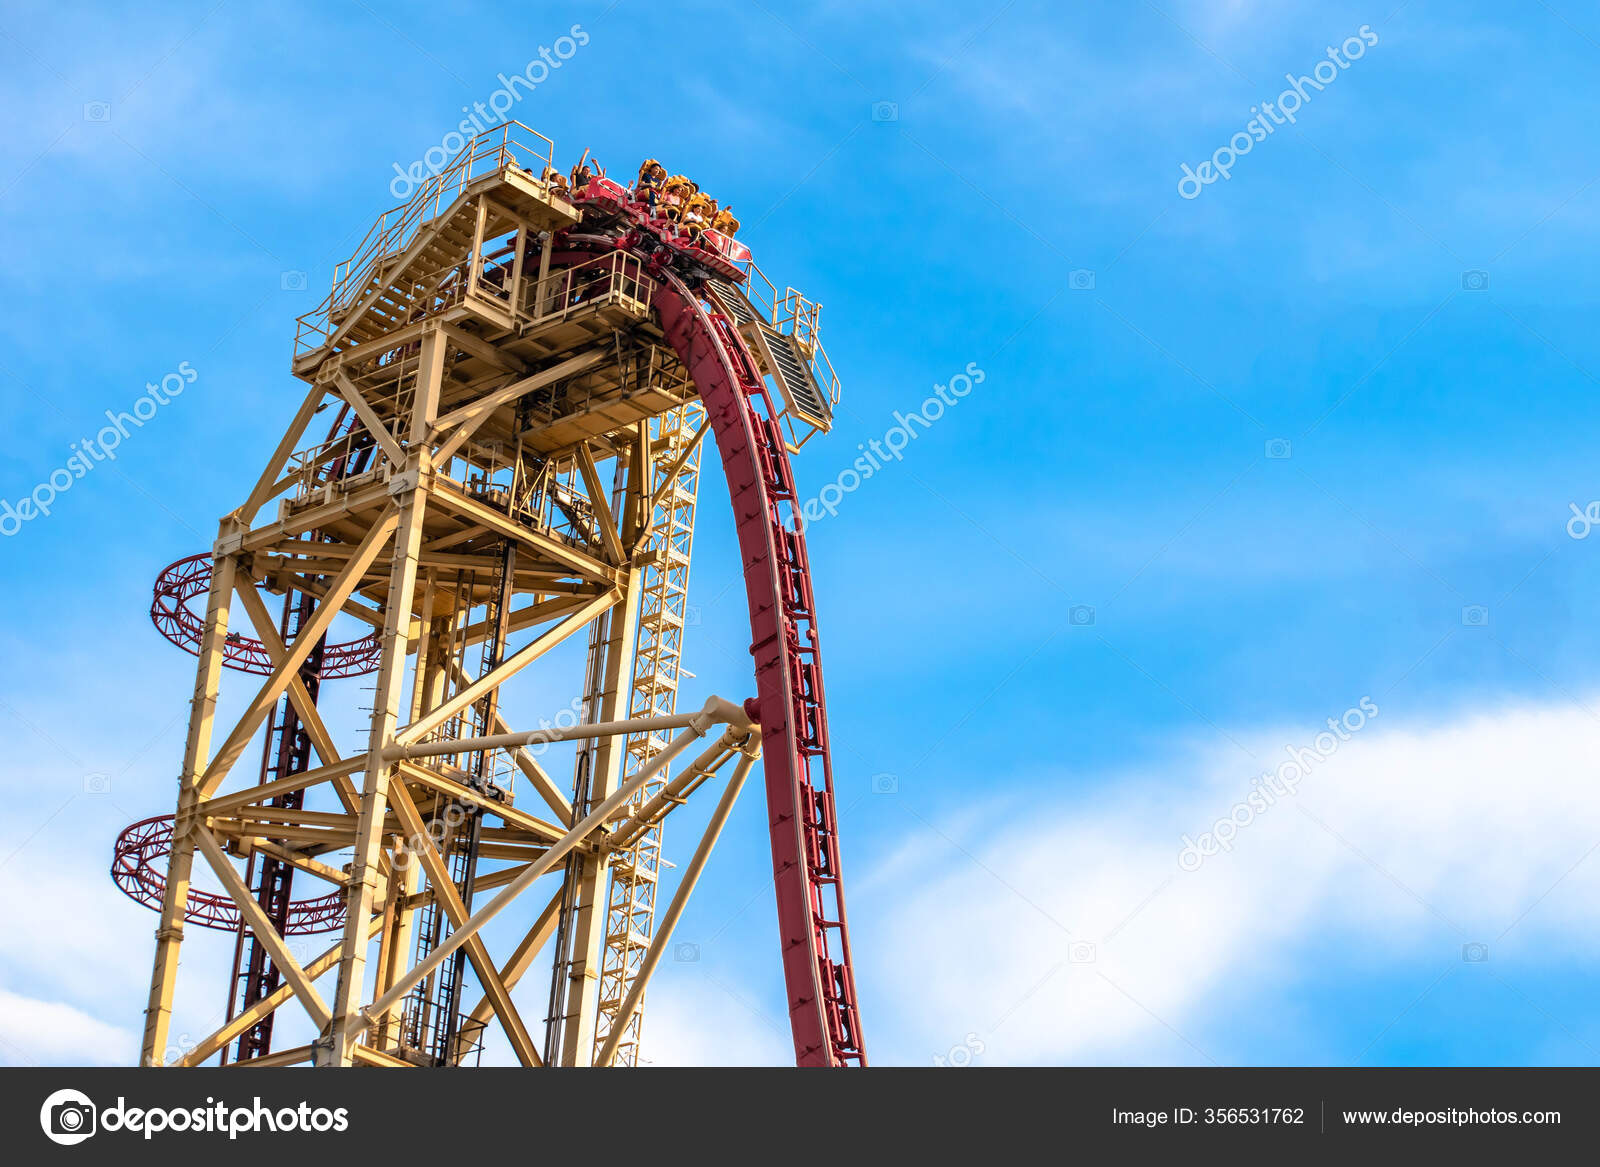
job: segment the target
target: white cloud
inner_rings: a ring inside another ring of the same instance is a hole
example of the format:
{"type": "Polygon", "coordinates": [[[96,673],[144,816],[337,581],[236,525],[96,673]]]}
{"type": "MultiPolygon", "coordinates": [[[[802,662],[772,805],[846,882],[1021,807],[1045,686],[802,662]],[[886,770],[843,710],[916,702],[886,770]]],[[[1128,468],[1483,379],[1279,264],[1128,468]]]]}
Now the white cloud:
{"type": "Polygon", "coordinates": [[[104,856],[85,850],[75,852],[68,863],[55,862],[46,852],[30,849],[26,855],[0,869],[0,893],[7,905],[7,926],[0,941],[0,966],[12,969],[12,985],[21,971],[80,1001],[93,1001],[129,980],[130,954],[147,955],[158,917],[124,899],[109,879],[110,839],[104,839],[104,856]]]}
{"type": "MultiPolygon", "coordinates": [[[[855,899],[857,924],[881,920],[882,931],[860,931],[856,955],[872,982],[904,990],[867,996],[898,1060],[927,1063],[973,1031],[983,1038],[986,1063],[1238,1061],[1226,1021],[1240,994],[1250,994],[1255,1018],[1298,1020],[1293,994],[1328,971],[1315,952],[1341,951],[1361,975],[1462,968],[1462,945],[1484,941],[1502,975],[1564,962],[1579,948],[1592,957],[1600,880],[1592,758],[1600,720],[1581,708],[1523,705],[1422,725],[1385,712],[1312,772],[1301,788],[1240,831],[1235,847],[1190,874],[1177,866],[1181,834],[1203,832],[1249,791],[1251,778],[1284,758],[1285,745],[1309,745],[1320,724],[1243,736],[1259,764],[1226,744],[1175,760],[1164,774],[1122,777],[1108,800],[1056,797],[999,809],[983,827],[918,832],[855,899]],[[1094,962],[1072,962],[1074,944],[1094,944],[1094,962]]],[[[1373,1034],[1393,1019],[1375,1006],[1373,1034]]]]}
{"type": "MultiPolygon", "coordinates": [[[[1516,704],[1424,722],[1388,707],[1283,799],[1239,833],[1234,849],[1188,874],[1177,867],[1181,835],[1202,833],[1250,790],[1251,779],[1323,730],[1320,723],[1234,734],[1256,757],[1224,743],[1183,749],[1157,771],[1071,777],[1045,796],[1008,782],[1004,794],[974,799],[931,829],[918,825],[895,854],[852,872],[851,901],[868,1048],[875,1062],[927,1064],[977,1034],[983,1064],[1077,1062],[1236,1062],[1250,1058],[1250,1039],[1234,1035],[1246,999],[1250,1024],[1303,1036],[1301,1061],[1327,1058],[1297,999],[1332,969],[1351,983],[1415,976],[1418,992],[1443,970],[1462,971],[1462,944],[1488,943],[1492,972],[1514,983],[1533,971],[1593,960],[1600,889],[1600,806],[1591,779],[1600,719],[1575,703],[1558,706],[1516,704]],[[1074,943],[1095,945],[1093,963],[1072,961],[1074,943]]],[[[135,1049],[152,917],[122,900],[84,853],[30,850],[26,881],[19,861],[0,872],[0,889],[19,913],[13,935],[49,939],[0,946],[0,1062],[126,1063],[135,1049]]],[[[791,1059],[788,1031],[771,998],[730,969],[672,964],[651,991],[645,1027],[648,1065],[783,1064],[791,1059]]],[[[223,984],[226,945],[206,944],[187,952],[176,1033],[209,1032],[220,1004],[203,986],[223,984]]],[[[1372,1017],[1341,1017],[1340,1025],[1377,1036],[1399,1008],[1374,1001],[1372,1017]]]]}
{"type": "Polygon", "coordinates": [[[793,1042],[783,1020],[764,1008],[770,1002],[739,986],[721,984],[685,973],[656,984],[649,994],[643,1030],[645,1064],[662,1066],[763,1065],[793,1064],[793,1042]]]}
{"type": "Polygon", "coordinates": [[[14,1065],[69,1064],[81,1065],[126,1064],[129,1050],[136,1050],[138,1039],[132,1031],[107,1024],[67,1004],[27,997],[0,988],[0,1064],[14,1065]]]}

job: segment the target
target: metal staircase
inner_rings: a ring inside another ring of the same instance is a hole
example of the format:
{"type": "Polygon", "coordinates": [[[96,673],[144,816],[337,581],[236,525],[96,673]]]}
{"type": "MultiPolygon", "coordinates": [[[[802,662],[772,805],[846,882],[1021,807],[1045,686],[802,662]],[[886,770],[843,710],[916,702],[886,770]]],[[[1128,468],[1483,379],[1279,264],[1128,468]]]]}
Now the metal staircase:
{"type": "MultiPolygon", "coordinates": [[[[785,332],[773,323],[773,317],[756,306],[741,289],[725,281],[713,279],[706,282],[717,305],[728,315],[767,375],[772,376],[788,413],[824,433],[831,429],[834,398],[831,373],[824,371],[825,362],[814,342],[808,348],[805,335],[799,330],[785,332]]],[[[785,302],[793,301],[792,291],[785,302]]]]}
{"type": "Polygon", "coordinates": [[[516,231],[524,248],[530,234],[577,223],[579,213],[541,179],[550,167],[554,147],[547,138],[515,121],[476,137],[448,167],[426,180],[407,202],[380,215],[352,256],[336,267],[331,290],[317,308],[299,318],[295,346],[295,368],[311,368],[328,353],[367,343],[466,299],[469,292],[479,292],[475,307],[494,323],[509,326],[512,311],[507,290],[484,279],[485,243],[516,231]]]}
{"type": "Polygon", "coordinates": [[[403,252],[386,255],[369,267],[367,277],[357,286],[346,286],[330,311],[330,320],[339,327],[333,338],[334,342],[356,344],[371,340],[437,310],[441,285],[463,279],[476,228],[476,207],[463,195],[436,221],[419,232],[403,252]]]}

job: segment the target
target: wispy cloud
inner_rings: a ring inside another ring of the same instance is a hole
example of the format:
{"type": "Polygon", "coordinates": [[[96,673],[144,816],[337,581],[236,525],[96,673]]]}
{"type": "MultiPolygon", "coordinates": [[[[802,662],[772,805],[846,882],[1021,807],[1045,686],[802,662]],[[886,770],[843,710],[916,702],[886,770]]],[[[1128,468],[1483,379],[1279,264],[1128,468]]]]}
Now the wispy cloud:
{"type": "Polygon", "coordinates": [[[0,1064],[13,1066],[62,1064],[81,1065],[129,1064],[129,1051],[137,1049],[137,1038],[131,1030],[107,1024],[72,1006],[56,1001],[29,998],[0,988],[0,1064]]]}
{"type": "MultiPolygon", "coordinates": [[[[884,926],[857,949],[876,981],[904,991],[869,996],[908,1061],[929,1060],[971,1031],[982,1035],[988,1063],[1248,1060],[1249,1045],[1230,1030],[1220,999],[1248,991],[1257,1017],[1294,1017],[1294,994],[1328,974],[1325,952],[1345,952],[1355,976],[1374,979],[1415,970],[1461,970],[1465,945],[1487,946],[1487,968],[1512,979],[1592,952],[1599,875],[1591,761],[1600,725],[1582,708],[1514,705],[1426,725],[1374,722],[1303,783],[1298,793],[1241,831],[1234,847],[1191,874],[1176,864],[1182,833],[1204,830],[1249,790],[1252,774],[1229,749],[1183,757],[1161,774],[1126,775],[1088,805],[1054,797],[1031,805],[1023,826],[1011,801],[982,828],[947,826],[913,832],[854,914],[884,926]]],[[[1362,1052],[1352,1035],[1381,1032],[1393,1019],[1377,1003],[1355,1018],[1339,1055],[1354,1061],[1362,1052]]],[[[1251,751],[1276,761],[1310,726],[1248,734],[1251,751]]],[[[1299,1057],[1323,1061],[1328,1047],[1311,1043],[1299,1057]]]]}

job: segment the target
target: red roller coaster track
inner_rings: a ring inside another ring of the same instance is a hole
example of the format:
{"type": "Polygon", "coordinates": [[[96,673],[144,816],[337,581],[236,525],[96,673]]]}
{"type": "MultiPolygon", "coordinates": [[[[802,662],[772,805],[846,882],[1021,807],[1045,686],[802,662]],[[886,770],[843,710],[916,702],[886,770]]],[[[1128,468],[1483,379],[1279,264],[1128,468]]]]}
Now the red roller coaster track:
{"type": "Polygon", "coordinates": [[[763,378],[727,317],[707,310],[677,277],[668,273],[654,300],[664,333],[692,374],[708,412],[730,492],[744,570],[751,624],[782,955],[798,1066],[865,1065],[845,914],[819,642],[805,539],[799,528],[793,474],[779,422],[763,378]]]}
{"type": "MultiPolygon", "coordinates": [[[[114,882],[131,898],[157,912],[161,908],[167,880],[165,859],[170,855],[174,821],[174,815],[151,817],[128,826],[117,840],[111,872],[114,882]]],[[[284,934],[305,934],[332,931],[343,924],[345,894],[337,891],[318,897],[292,902],[284,934]]],[[[241,913],[235,902],[226,894],[191,887],[188,894],[185,920],[204,927],[237,934],[241,925],[241,913]]]]}
{"type": "MultiPolygon", "coordinates": [[[[153,623],[166,639],[193,655],[198,655],[204,631],[204,619],[190,607],[191,601],[204,598],[209,593],[212,570],[212,554],[202,553],[173,562],[159,575],[154,589],[150,614],[153,623]]],[[[381,652],[381,640],[376,633],[357,640],[326,646],[320,676],[325,680],[366,674],[376,669],[381,652]]],[[[223,657],[229,668],[263,677],[272,673],[272,660],[261,640],[234,633],[228,636],[223,657]]]]}
{"type": "MultiPolygon", "coordinates": [[[[788,450],[767,385],[742,339],[726,316],[706,308],[700,296],[673,272],[652,263],[652,274],[662,282],[652,297],[661,329],[691,374],[708,413],[733,505],[750,613],[770,833],[784,975],[797,1065],[805,1067],[865,1066],[845,908],[818,633],[809,563],[788,450]]],[[[639,236],[568,235],[568,246],[606,250],[629,247],[639,236]]],[[[558,263],[579,263],[593,252],[565,252],[552,257],[558,263]]],[[[636,221],[655,229],[636,204],[624,204],[636,221]]],[[[601,191],[607,203],[619,201],[607,190],[601,191]]],[[[648,262],[647,249],[632,252],[648,262]]]]}

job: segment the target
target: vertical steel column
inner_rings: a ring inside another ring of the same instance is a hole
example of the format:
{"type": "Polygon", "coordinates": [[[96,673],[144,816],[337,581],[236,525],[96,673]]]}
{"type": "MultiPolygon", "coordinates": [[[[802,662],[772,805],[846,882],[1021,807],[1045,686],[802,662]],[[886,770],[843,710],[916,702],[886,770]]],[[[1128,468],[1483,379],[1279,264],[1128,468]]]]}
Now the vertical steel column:
{"type": "MultiPolygon", "coordinates": [[[[568,922],[570,953],[562,1029],[561,1065],[590,1066],[594,1055],[607,902],[609,855],[578,855],[568,922]]],[[[644,572],[639,564],[629,564],[621,602],[610,610],[601,700],[595,714],[600,722],[626,719],[631,703],[632,677],[644,572]]],[[[650,455],[647,429],[641,426],[631,455],[625,492],[623,546],[631,546],[639,531],[641,502],[650,490],[650,455]]],[[[573,808],[575,821],[618,789],[625,750],[624,738],[604,737],[593,746],[589,806],[573,808]]]]}
{"type": "MultiPolygon", "coordinates": [[[[154,1066],[164,1061],[195,846],[191,832],[199,799],[198,783],[207,766],[236,573],[233,556],[215,553],[204,635],[200,649],[178,798],[178,805],[147,1008],[140,1064],[154,1066]]],[[[225,519],[219,529],[218,544],[236,532],[237,524],[225,519]]]]}
{"type": "Polygon", "coordinates": [[[329,1042],[319,1043],[316,1058],[319,1065],[346,1066],[352,1064],[352,1049],[366,1029],[361,1013],[369,942],[368,931],[383,859],[383,830],[389,783],[399,768],[382,758],[382,751],[393,743],[398,725],[426,504],[426,479],[430,474],[428,435],[436,415],[442,387],[446,339],[437,326],[423,333],[405,468],[391,481],[401,507],[395,536],[389,588],[385,601],[381,659],[374,697],[374,707],[348,895],[344,937],[329,1042]]]}

